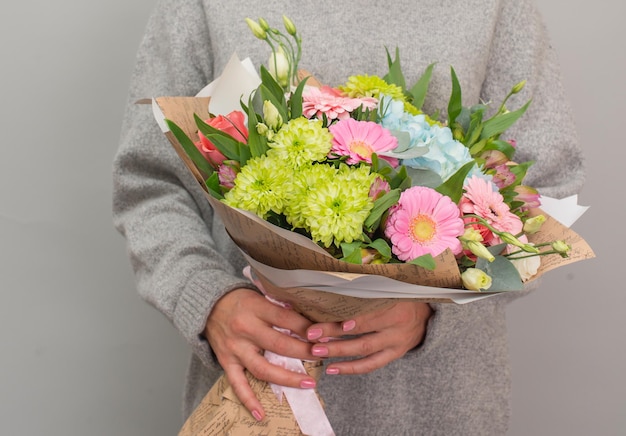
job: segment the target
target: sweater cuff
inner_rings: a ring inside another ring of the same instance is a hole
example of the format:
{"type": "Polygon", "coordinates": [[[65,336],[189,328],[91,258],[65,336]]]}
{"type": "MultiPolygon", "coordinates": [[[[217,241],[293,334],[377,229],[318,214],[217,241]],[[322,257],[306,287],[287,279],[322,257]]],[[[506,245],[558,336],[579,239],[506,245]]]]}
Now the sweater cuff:
{"type": "Polygon", "coordinates": [[[223,272],[218,274],[214,271],[196,274],[187,284],[177,303],[174,313],[173,321],[175,326],[181,333],[192,348],[192,352],[197,355],[205,366],[210,369],[217,370],[221,368],[204,335],[207,319],[213,307],[219,299],[227,293],[235,289],[241,288],[256,289],[251,283],[242,278],[233,276],[223,272]]]}

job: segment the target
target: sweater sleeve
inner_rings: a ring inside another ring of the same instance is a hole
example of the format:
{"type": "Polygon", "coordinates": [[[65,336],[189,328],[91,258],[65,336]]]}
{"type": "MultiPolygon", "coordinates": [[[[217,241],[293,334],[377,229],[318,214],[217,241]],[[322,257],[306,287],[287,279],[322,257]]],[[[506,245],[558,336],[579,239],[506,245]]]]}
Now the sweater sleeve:
{"type": "Polygon", "coordinates": [[[135,104],[138,99],[151,97],[193,95],[211,80],[210,42],[203,5],[199,0],[161,1],[150,19],[139,48],[121,135],[120,146],[113,163],[113,217],[115,226],[125,237],[140,296],[165,315],[176,327],[206,366],[215,365],[207,341],[202,337],[208,315],[215,302],[228,291],[240,287],[252,287],[241,275],[241,267],[226,259],[236,257],[236,248],[229,244],[227,235],[213,214],[200,187],[184,166],[156,124],[150,105],[135,104]]]}
{"type": "Polygon", "coordinates": [[[523,80],[528,81],[524,90],[512,98],[507,106],[511,110],[521,107],[528,99],[532,100],[529,109],[507,133],[509,139],[515,139],[518,145],[516,158],[519,162],[534,161],[526,180],[527,184],[536,187],[542,195],[559,198],[577,193],[584,182],[585,164],[578,138],[570,104],[564,92],[559,61],[542,18],[533,0],[503,0],[498,24],[495,29],[486,76],[482,89],[482,98],[486,101],[500,102],[513,84],[523,80]]]}
{"type": "MultiPolygon", "coordinates": [[[[533,99],[530,108],[507,133],[510,139],[515,139],[517,143],[516,159],[520,162],[535,161],[526,178],[526,183],[537,188],[540,194],[559,198],[576,193],[583,184],[585,167],[569,103],[564,93],[558,60],[541,17],[532,0],[503,0],[497,25],[494,30],[492,45],[481,97],[486,102],[501,102],[513,85],[523,80],[527,81],[524,91],[510,99],[507,105],[511,111],[521,106],[529,99],[533,99]]],[[[456,332],[489,322],[490,314],[514,300],[527,294],[539,286],[539,279],[526,286],[524,291],[499,294],[483,300],[463,305],[441,303],[432,305],[435,313],[430,322],[427,337],[422,348],[426,349],[445,343],[453,343],[456,332]]]]}

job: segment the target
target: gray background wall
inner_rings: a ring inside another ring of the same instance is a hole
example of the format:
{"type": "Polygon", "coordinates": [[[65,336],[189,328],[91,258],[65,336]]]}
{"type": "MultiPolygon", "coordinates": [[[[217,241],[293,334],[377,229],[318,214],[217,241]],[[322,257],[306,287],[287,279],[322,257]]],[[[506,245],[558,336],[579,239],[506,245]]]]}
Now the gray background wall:
{"type": "MultiPolygon", "coordinates": [[[[88,2],[76,0],[38,1],[5,3],[0,17],[0,128],[0,435],[173,435],[179,427],[180,395],[188,349],[165,319],[137,298],[121,238],[112,228],[110,216],[110,165],[117,143],[125,95],[137,45],[154,0],[88,2]]],[[[626,210],[617,190],[622,182],[626,60],[624,54],[623,1],[542,0],[540,5],[562,59],[566,87],[570,95],[589,164],[589,179],[580,197],[581,204],[593,206],[574,227],[592,244],[599,258],[552,272],[542,290],[510,306],[509,317],[514,386],[514,412],[510,435],[626,435],[626,349],[623,338],[625,301],[622,246],[626,234],[622,224],[626,210]]]]}

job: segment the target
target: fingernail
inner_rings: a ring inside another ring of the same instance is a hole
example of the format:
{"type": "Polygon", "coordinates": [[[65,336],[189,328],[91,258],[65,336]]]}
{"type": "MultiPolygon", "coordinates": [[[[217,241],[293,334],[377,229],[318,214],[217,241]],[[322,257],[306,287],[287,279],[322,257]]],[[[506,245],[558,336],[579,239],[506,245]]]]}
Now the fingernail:
{"type": "Polygon", "coordinates": [[[322,329],[316,328],[312,329],[307,332],[307,337],[309,340],[313,340],[317,339],[322,336],[323,332],[322,329]]]}
{"type": "Polygon", "coordinates": [[[311,351],[314,356],[322,357],[328,355],[328,349],[327,347],[319,346],[314,346],[311,351]]]}
{"type": "Polygon", "coordinates": [[[304,380],[300,383],[300,387],[306,389],[315,388],[316,384],[316,382],[312,380],[304,380]]]}
{"type": "Polygon", "coordinates": [[[257,421],[261,421],[262,420],[262,416],[260,412],[256,410],[254,410],[251,412],[253,416],[257,421]]]}
{"type": "Polygon", "coordinates": [[[324,343],[330,342],[331,338],[329,337],[324,337],[319,339],[319,342],[324,343]]]}
{"type": "Polygon", "coordinates": [[[335,368],[327,368],[326,370],[326,374],[331,375],[335,375],[339,374],[339,369],[335,368]]]}
{"type": "Polygon", "coordinates": [[[356,321],[352,320],[350,320],[343,323],[342,328],[344,332],[347,332],[353,330],[356,326],[356,321]]]}

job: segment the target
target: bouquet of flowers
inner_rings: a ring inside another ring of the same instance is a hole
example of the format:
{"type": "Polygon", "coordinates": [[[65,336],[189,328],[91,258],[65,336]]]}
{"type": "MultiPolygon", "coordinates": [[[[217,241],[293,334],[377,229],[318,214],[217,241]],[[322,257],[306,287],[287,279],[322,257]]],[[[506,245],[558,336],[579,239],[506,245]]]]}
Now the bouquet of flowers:
{"type": "MultiPolygon", "coordinates": [[[[532,162],[515,162],[516,143],[503,135],[527,110],[530,102],[510,112],[505,105],[510,97],[524,90],[524,81],[515,85],[496,109],[484,103],[465,108],[457,74],[451,69],[452,90],[445,120],[422,111],[434,65],[430,65],[415,84],[407,87],[401,67],[399,52],[387,53],[389,72],[384,76],[354,75],[336,89],[322,84],[297,67],[301,56],[301,41],[295,25],[284,16],[285,33],[272,27],[264,20],[247,20],[252,33],[272,48],[267,68],[261,65],[258,79],[240,80],[246,65],[234,59],[220,79],[237,76],[237,83],[247,83],[247,89],[235,91],[239,108],[217,109],[222,102],[219,93],[232,86],[213,82],[208,91],[211,97],[180,98],[170,97],[154,100],[155,112],[167,136],[207,193],[207,197],[252,266],[250,276],[268,296],[287,304],[315,321],[339,321],[348,313],[372,310],[397,298],[417,298],[423,301],[471,301],[501,292],[523,290],[524,283],[557,266],[593,256],[592,251],[580,237],[539,208],[542,197],[523,181],[532,162]]],[[[228,396],[224,385],[211,398],[228,396]]]]}

